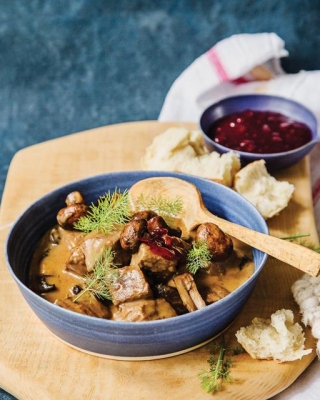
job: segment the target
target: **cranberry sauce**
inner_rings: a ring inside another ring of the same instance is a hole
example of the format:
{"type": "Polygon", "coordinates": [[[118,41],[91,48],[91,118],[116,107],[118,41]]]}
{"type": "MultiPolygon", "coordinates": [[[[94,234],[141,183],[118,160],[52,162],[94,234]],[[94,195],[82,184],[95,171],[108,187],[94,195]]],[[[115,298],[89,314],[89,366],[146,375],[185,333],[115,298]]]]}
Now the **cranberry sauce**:
{"type": "Polygon", "coordinates": [[[209,130],[208,136],[216,143],[231,149],[245,152],[262,154],[284,152],[295,149],[302,146],[311,141],[312,137],[312,133],[308,126],[303,123],[295,121],[277,112],[248,110],[231,114],[221,118],[214,122],[211,126],[209,130]]]}

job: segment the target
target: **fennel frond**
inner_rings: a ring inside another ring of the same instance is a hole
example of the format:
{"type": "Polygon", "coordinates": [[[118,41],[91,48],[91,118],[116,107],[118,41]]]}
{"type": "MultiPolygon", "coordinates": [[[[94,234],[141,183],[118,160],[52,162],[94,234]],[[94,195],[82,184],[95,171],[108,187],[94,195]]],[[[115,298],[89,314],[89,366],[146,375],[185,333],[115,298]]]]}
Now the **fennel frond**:
{"type": "Polygon", "coordinates": [[[121,192],[116,189],[113,193],[109,192],[99,198],[96,205],[92,203],[86,215],[80,218],[74,225],[75,228],[85,233],[89,233],[93,231],[97,231],[106,234],[114,229],[118,225],[123,224],[129,220],[131,212],[129,201],[128,191],[121,192]]]}
{"type": "Polygon", "coordinates": [[[298,234],[294,235],[291,235],[286,237],[282,237],[281,239],[286,240],[288,240],[292,242],[295,242],[300,245],[308,248],[318,253],[320,253],[320,246],[314,243],[311,243],[307,241],[303,240],[303,238],[308,237],[311,235],[309,234],[298,234]]]}
{"type": "Polygon", "coordinates": [[[113,300],[110,291],[110,287],[118,277],[118,272],[117,268],[113,263],[115,255],[114,251],[110,247],[102,253],[102,254],[97,260],[94,267],[93,271],[89,274],[87,274],[84,282],[85,288],[75,297],[73,301],[76,302],[81,296],[87,292],[90,292],[98,298],[102,300],[113,300]]]}
{"type": "Polygon", "coordinates": [[[137,203],[140,210],[151,210],[155,212],[160,215],[166,215],[174,217],[180,214],[183,210],[183,203],[181,199],[177,198],[173,200],[166,199],[161,196],[152,196],[146,197],[142,192],[137,199],[137,203]]]}
{"type": "Polygon", "coordinates": [[[214,342],[210,344],[210,356],[207,362],[210,365],[209,370],[203,370],[197,375],[200,379],[201,383],[201,388],[208,393],[214,393],[222,389],[223,383],[231,383],[235,381],[233,377],[230,374],[232,365],[232,361],[230,358],[226,358],[226,354],[227,352],[233,355],[241,354],[244,350],[241,348],[226,348],[225,341],[224,337],[222,337],[221,343],[214,342]]]}
{"type": "Polygon", "coordinates": [[[211,258],[211,254],[208,247],[207,243],[204,241],[197,241],[193,242],[192,247],[189,251],[187,255],[187,259],[186,266],[189,272],[194,275],[199,269],[208,267],[211,258]]]}

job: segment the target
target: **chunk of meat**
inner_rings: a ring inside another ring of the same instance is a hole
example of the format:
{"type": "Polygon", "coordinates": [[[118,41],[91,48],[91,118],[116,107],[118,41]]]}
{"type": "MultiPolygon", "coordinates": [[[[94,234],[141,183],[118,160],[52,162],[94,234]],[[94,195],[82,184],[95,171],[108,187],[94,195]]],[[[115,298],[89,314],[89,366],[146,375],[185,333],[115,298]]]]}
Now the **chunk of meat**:
{"type": "Polygon", "coordinates": [[[132,255],[131,261],[131,265],[137,265],[141,268],[145,268],[150,270],[153,272],[164,272],[166,271],[171,273],[175,273],[176,271],[177,260],[167,260],[160,256],[152,252],[147,244],[142,243],[139,248],[138,252],[132,255]]]}
{"type": "Polygon", "coordinates": [[[185,274],[178,275],[173,278],[173,280],[179,293],[185,307],[191,312],[205,307],[206,305],[198,290],[195,282],[191,274],[187,273],[183,273],[185,274]]]}
{"type": "Polygon", "coordinates": [[[91,272],[93,269],[98,258],[99,259],[104,251],[111,247],[114,252],[115,252],[116,256],[112,263],[119,265],[129,265],[131,257],[129,253],[122,250],[119,241],[121,230],[122,229],[115,230],[106,235],[101,233],[93,232],[89,233],[85,238],[81,245],[81,249],[84,255],[87,272],[91,272]]]}
{"type": "Polygon", "coordinates": [[[109,289],[112,297],[113,304],[117,305],[124,302],[133,301],[139,299],[145,299],[151,296],[152,293],[150,287],[145,278],[141,270],[138,266],[128,266],[117,269],[118,276],[112,284],[109,289]]]}
{"type": "Polygon", "coordinates": [[[156,320],[164,319],[173,317],[177,315],[175,311],[168,302],[164,299],[160,298],[161,299],[138,300],[133,302],[123,303],[118,306],[118,310],[113,315],[113,319],[134,322],[138,322],[156,320]]]}
{"type": "Polygon", "coordinates": [[[212,223],[202,223],[197,229],[196,233],[195,240],[200,241],[205,241],[211,254],[212,261],[218,261],[227,259],[231,255],[233,251],[233,243],[231,237],[226,234],[216,225],[212,223]]]}
{"type": "Polygon", "coordinates": [[[66,264],[65,270],[68,272],[74,273],[77,275],[81,276],[85,276],[87,272],[87,269],[85,261],[85,256],[83,251],[81,247],[76,247],[71,250],[69,258],[66,264]]]}
{"type": "Polygon", "coordinates": [[[58,306],[78,313],[96,317],[101,318],[106,318],[106,319],[110,318],[111,314],[107,306],[104,305],[91,294],[87,293],[82,296],[75,302],[73,301],[75,297],[68,297],[64,299],[58,299],[53,303],[58,306]]]}

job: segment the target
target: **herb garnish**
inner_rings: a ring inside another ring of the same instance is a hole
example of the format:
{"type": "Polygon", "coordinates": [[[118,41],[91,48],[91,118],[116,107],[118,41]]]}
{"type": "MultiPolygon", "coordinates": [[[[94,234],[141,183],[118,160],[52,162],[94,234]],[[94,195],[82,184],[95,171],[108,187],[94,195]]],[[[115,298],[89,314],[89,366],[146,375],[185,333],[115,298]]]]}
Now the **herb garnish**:
{"type": "Polygon", "coordinates": [[[189,251],[187,255],[187,259],[186,266],[189,272],[194,275],[199,269],[208,267],[211,258],[211,254],[209,250],[208,246],[206,242],[201,240],[202,241],[194,241],[192,245],[192,247],[189,251]]]}
{"type": "Polygon", "coordinates": [[[122,193],[116,189],[113,193],[109,192],[98,198],[97,205],[91,204],[87,213],[87,214],[79,219],[74,225],[75,228],[85,233],[89,233],[93,231],[97,231],[106,234],[114,229],[119,224],[123,224],[129,220],[131,212],[129,201],[128,191],[127,190],[122,193]]]}
{"type": "Polygon", "coordinates": [[[160,215],[167,215],[173,217],[179,215],[183,210],[183,202],[179,197],[173,200],[166,199],[161,196],[152,196],[146,197],[142,192],[137,199],[137,204],[141,210],[151,210],[158,213],[160,215]]]}
{"type": "Polygon", "coordinates": [[[297,240],[299,239],[310,236],[310,234],[297,234],[295,235],[291,235],[287,237],[283,237],[280,239],[287,240],[288,240],[292,242],[297,241],[299,245],[306,247],[318,253],[320,253],[320,246],[313,243],[310,243],[303,240],[297,240]]]}
{"type": "Polygon", "coordinates": [[[111,247],[110,247],[103,252],[101,256],[97,260],[92,273],[86,275],[85,282],[85,289],[81,291],[79,295],[74,298],[73,302],[76,302],[84,293],[89,292],[93,294],[98,298],[102,300],[113,300],[110,291],[110,287],[118,277],[118,272],[117,268],[113,263],[114,258],[115,254],[111,247]]]}
{"type": "Polygon", "coordinates": [[[198,375],[201,381],[201,388],[208,393],[214,393],[222,389],[223,383],[230,383],[234,382],[234,378],[230,374],[230,369],[232,365],[232,360],[229,358],[225,358],[227,352],[232,355],[236,355],[241,353],[244,351],[242,347],[226,348],[224,336],[223,335],[220,345],[215,341],[210,343],[210,357],[207,361],[210,367],[208,371],[206,370],[201,371],[198,375]]]}

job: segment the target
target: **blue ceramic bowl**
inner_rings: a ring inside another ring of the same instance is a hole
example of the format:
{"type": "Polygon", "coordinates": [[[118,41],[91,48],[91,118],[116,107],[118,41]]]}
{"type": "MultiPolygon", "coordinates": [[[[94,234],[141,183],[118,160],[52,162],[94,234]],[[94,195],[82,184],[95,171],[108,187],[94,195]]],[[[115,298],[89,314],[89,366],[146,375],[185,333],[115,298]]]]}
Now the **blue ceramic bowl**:
{"type": "Polygon", "coordinates": [[[263,95],[241,95],[226,98],[208,107],[202,114],[200,118],[200,128],[203,134],[206,145],[209,151],[216,151],[222,154],[231,151],[231,149],[216,143],[208,136],[209,129],[216,120],[232,113],[249,109],[254,110],[278,112],[297,121],[305,123],[310,129],[312,133],[312,140],[303,146],[293,150],[285,152],[270,154],[262,154],[245,152],[234,150],[233,151],[240,155],[241,162],[243,166],[253,161],[264,159],[269,170],[279,170],[294,165],[310,152],[319,140],[317,128],[317,120],[314,114],[308,109],[299,103],[279,96],[263,95]]]}
{"type": "Polygon", "coordinates": [[[64,202],[67,194],[75,190],[81,191],[89,204],[96,201],[98,197],[117,188],[122,190],[128,189],[139,180],[155,176],[165,176],[178,177],[196,185],[201,192],[206,206],[214,213],[229,220],[267,234],[268,230],[265,220],[251,204],[234,191],[222,185],[203,179],[182,174],[159,172],[123,172],[101,175],[78,181],[57,189],[36,201],[17,219],[9,234],[6,245],[6,258],[8,267],[24,298],[42,322],[61,340],[71,346],[88,353],[104,357],[116,359],[141,360],[167,357],[188,351],[203,344],[219,334],[233,322],[248,299],[254,288],[258,277],[267,259],[267,254],[253,249],[255,269],[254,274],[239,288],[226,297],[216,303],[191,313],[164,320],[141,322],[121,322],[86,316],[59,307],[38,296],[28,288],[28,275],[30,260],[38,242],[45,232],[55,224],[57,211],[65,206],[64,202]]]}

